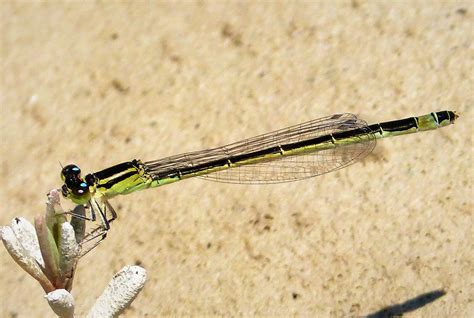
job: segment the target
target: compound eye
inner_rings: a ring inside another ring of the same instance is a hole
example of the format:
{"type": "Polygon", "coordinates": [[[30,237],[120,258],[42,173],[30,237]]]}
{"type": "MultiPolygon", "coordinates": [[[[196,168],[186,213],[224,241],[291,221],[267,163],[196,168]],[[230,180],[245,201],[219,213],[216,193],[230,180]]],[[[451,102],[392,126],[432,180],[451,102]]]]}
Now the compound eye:
{"type": "Polygon", "coordinates": [[[66,185],[64,184],[61,189],[62,190],[62,194],[66,199],[69,193],[69,191],[66,185]]]}
{"type": "Polygon", "coordinates": [[[61,178],[63,181],[70,176],[80,176],[81,171],[79,167],[77,165],[71,164],[64,167],[63,168],[61,172],[61,178]]]}

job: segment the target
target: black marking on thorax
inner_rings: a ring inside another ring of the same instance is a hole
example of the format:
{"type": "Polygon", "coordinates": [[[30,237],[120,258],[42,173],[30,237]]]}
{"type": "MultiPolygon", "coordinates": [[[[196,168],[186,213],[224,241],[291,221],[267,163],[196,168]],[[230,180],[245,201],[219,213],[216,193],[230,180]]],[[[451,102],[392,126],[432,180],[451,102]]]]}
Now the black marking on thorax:
{"type": "Polygon", "coordinates": [[[111,179],[105,183],[102,183],[99,181],[98,187],[101,188],[109,189],[118,183],[119,183],[128,178],[137,174],[137,172],[135,171],[130,171],[119,176],[111,179]]]}
{"type": "Polygon", "coordinates": [[[106,179],[111,177],[119,173],[129,169],[137,169],[136,161],[129,161],[131,162],[126,162],[118,164],[100,171],[94,173],[94,176],[100,180],[106,179]]]}

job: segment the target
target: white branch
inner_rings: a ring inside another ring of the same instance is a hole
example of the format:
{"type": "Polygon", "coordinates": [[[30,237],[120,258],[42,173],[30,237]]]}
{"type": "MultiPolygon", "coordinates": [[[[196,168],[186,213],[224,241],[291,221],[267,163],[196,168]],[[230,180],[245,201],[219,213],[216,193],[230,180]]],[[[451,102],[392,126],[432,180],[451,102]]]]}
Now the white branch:
{"type": "Polygon", "coordinates": [[[35,229],[33,225],[23,217],[15,217],[12,221],[10,226],[14,233],[16,237],[21,243],[23,247],[36,261],[44,269],[44,261],[40,251],[39,244],[35,229]]]}
{"type": "Polygon", "coordinates": [[[17,238],[14,232],[11,227],[5,226],[0,228],[0,235],[3,242],[7,250],[14,260],[27,272],[32,276],[39,281],[45,290],[50,290],[54,289],[53,287],[35,259],[23,246],[20,241],[22,237],[17,238]]]}
{"type": "Polygon", "coordinates": [[[136,266],[126,266],[114,276],[112,280],[93,306],[87,317],[89,318],[102,317],[116,317],[128,307],[142,289],[146,280],[146,271],[142,267],[136,266]]]}
{"type": "Polygon", "coordinates": [[[74,229],[69,222],[65,222],[61,224],[61,229],[60,252],[60,264],[59,264],[62,275],[69,275],[72,271],[75,265],[80,254],[80,247],[76,241],[74,229]]]}
{"type": "Polygon", "coordinates": [[[53,311],[61,318],[70,318],[74,317],[74,298],[69,292],[64,289],[58,289],[44,295],[53,311]]]}

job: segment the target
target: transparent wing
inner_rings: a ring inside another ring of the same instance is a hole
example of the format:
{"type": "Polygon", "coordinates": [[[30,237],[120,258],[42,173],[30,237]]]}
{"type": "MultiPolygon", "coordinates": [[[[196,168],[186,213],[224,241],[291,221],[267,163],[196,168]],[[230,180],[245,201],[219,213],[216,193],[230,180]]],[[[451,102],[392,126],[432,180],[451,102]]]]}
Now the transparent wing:
{"type": "Polygon", "coordinates": [[[315,152],[292,156],[283,156],[251,164],[243,165],[199,176],[202,178],[215,181],[231,183],[244,183],[248,184],[273,183],[293,181],[319,175],[342,168],[368,155],[375,146],[375,140],[366,122],[359,119],[354,114],[337,114],[254,137],[224,146],[202,151],[192,152],[144,163],[146,171],[156,178],[162,178],[170,174],[175,174],[184,169],[195,167],[205,167],[207,163],[224,159],[231,159],[236,156],[279,146],[313,139],[322,136],[357,129],[366,130],[366,135],[357,140],[358,137],[353,138],[353,143],[315,152]]]}

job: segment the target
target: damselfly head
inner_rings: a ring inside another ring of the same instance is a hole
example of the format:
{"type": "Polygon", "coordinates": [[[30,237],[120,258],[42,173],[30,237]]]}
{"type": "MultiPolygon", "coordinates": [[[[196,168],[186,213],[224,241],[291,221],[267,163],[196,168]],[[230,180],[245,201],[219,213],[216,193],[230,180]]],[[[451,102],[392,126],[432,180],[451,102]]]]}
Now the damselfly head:
{"type": "Polygon", "coordinates": [[[73,164],[71,164],[64,167],[61,172],[61,178],[64,182],[64,183],[61,189],[63,196],[70,199],[74,202],[79,204],[83,204],[89,200],[90,196],[90,192],[88,183],[81,177],[81,171],[79,167],[73,164]]]}

